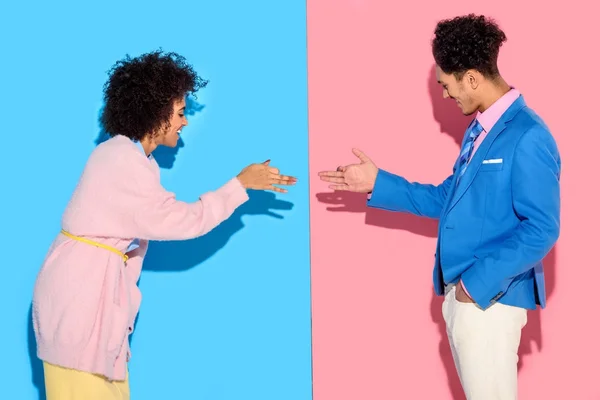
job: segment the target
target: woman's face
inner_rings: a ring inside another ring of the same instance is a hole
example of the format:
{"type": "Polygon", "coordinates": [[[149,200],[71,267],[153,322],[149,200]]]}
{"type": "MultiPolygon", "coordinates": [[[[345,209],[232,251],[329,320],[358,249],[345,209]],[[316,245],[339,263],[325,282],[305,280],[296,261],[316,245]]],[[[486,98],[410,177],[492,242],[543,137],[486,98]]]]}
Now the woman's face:
{"type": "Polygon", "coordinates": [[[182,128],[188,124],[187,120],[184,113],[186,105],[185,98],[175,101],[173,107],[173,112],[170,121],[170,126],[165,126],[161,133],[159,133],[155,139],[155,143],[158,145],[163,145],[169,147],[176,147],[177,145],[182,128]]]}

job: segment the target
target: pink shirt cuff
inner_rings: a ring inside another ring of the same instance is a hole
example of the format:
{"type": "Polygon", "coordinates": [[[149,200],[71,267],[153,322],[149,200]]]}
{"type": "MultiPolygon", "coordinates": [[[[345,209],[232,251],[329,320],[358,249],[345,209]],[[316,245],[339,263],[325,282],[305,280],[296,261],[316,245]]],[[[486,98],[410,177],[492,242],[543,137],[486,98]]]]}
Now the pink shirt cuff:
{"type": "Polygon", "coordinates": [[[471,297],[464,284],[462,280],[460,280],[460,284],[463,290],[467,295],[470,299],[471,297]]]}

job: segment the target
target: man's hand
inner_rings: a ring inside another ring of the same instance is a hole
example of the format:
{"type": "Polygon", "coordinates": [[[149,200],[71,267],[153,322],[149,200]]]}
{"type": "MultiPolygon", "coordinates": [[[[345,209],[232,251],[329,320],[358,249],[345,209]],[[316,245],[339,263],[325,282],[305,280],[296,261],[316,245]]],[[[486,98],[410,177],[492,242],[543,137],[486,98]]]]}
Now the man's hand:
{"type": "Polygon", "coordinates": [[[329,171],[319,172],[320,179],[326,182],[333,183],[329,188],[335,190],[340,190],[364,193],[368,193],[372,191],[377,177],[378,169],[374,163],[363,153],[357,149],[353,149],[353,154],[359,158],[360,163],[337,167],[337,171],[329,171]]]}
{"type": "Polygon", "coordinates": [[[463,288],[463,287],[460,281],[455,287],[455,298],[458,302],[465,303],[474,303],[474,300],[469,297],[463,288]]]}

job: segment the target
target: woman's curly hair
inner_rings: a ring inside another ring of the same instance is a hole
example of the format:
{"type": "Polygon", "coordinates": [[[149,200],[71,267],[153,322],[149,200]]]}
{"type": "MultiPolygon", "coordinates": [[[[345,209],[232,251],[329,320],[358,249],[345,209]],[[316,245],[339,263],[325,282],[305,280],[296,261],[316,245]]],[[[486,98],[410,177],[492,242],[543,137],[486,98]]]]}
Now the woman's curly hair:
{"type": "Polygon", "coordinates": [[[175,101],[183,98],[189,94],[193,94],[199,89],[205,86],[209,82],[199,77],[190,65],[186,62],[185,58],[173,52],[165,53],[159,50],[132,58],[128,55],[122,60],[116,62],[109,72],[109,78],[104,86],[104,100],[105,104],[100,119],[104,129],[110,136],[123,135],[135,141],[139,141],[147,135],[155,135],[164,125],[168,126],[173,112],[173,105],[175,101]]]}
{"type": "Polygon", "coordinates": [[[437,24],[432,45],[433,54],[435,61],[442,71],[448,74],[453,73],[458,79],[470,68],[478,71],[488,78],[496,78],[499,73],[497,65],[497,61],[500,47],[507,39],[505,34],[494,21],[483,16],[477,16],[472,14],[441,21],[437,24]]]}

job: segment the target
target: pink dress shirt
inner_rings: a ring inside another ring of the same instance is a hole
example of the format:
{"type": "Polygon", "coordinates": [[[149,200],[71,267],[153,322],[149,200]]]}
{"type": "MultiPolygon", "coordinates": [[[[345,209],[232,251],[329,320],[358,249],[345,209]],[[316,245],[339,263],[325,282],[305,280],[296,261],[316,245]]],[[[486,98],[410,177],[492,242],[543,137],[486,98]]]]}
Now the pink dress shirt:
{"type": "MultiPolygon", "coordinates": [[[[472,153],[469,159],[469,162],[481,144],[485,139],[487,135],[497,122],[507,110],[520,95],[519,91],[513,88],[512,88],[494,103],[486,110],[483,113],[477,112],[476,118],[483,128],[482,133],[477,138],[474,144],[472,153]]],[[[460,283],[466,294],[470,296],[462,280],[461,279],[460,283]]]]}

